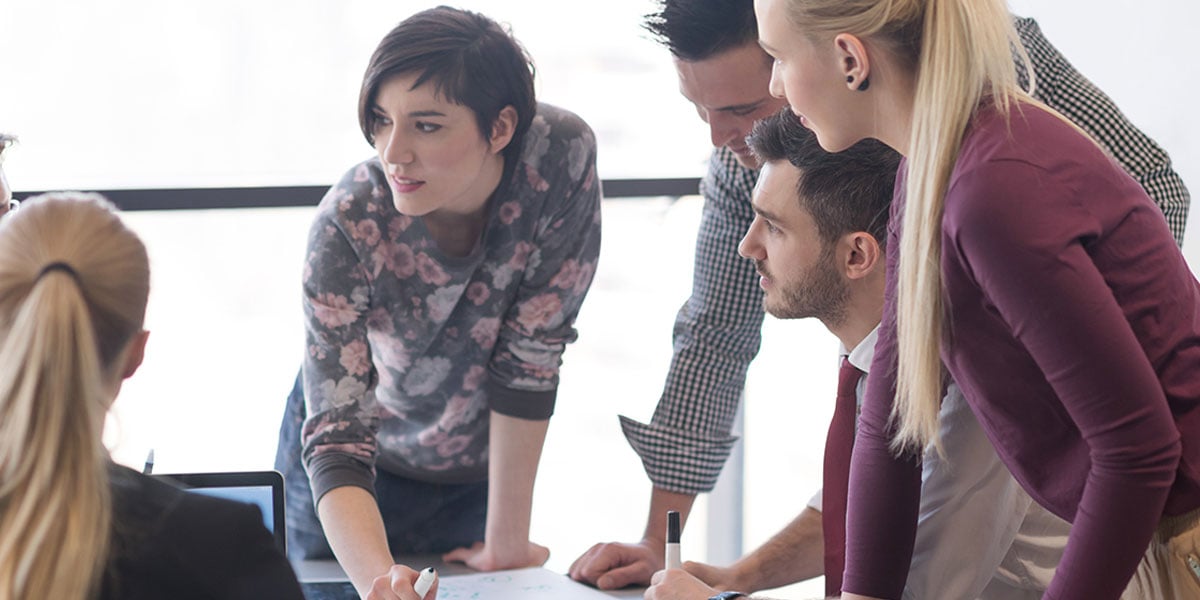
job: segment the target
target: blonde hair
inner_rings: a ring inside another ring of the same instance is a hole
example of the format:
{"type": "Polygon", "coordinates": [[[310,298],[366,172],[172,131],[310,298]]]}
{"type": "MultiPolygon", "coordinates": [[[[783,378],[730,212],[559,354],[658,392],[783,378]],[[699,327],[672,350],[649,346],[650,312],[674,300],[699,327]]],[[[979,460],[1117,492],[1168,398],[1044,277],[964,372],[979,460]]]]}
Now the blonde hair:
{"type": "Polygon", "coordinates": [[[898,366],[896,400],[891,414],[897,428],[892,444],[895,451],[911,450],[918,453],[932,441],[940,450],[937,423],[944,381],[940,354],[947,308],[944,304],[941,271],[941,227],[945,193],[968,123],[985,98],[1004,116],[1010,108],[1032,100],[1018,86],[1012,55],[1016,51],[1031,75],[1030,62],[1012,24],[1012,17],[1004,0],[789,0],[789,17],[799,29],[811,35],[848,33],[883,44],[904,64],[915,69],[916,83],[907,160],[906,202],[897,281],[898,366]]]}
{"type": "Polygon", "coordinates": [[[142,329],[149,286],[148,260],[143,244],[120,220],[111,204],[95,194],[59,193],[32,198],[0,224],[0,600],[81,599],[94,597],[107,562],[112,516],[108,471],[109,456],[101,440],[104,420],[120,375],[126,347],[142,329]]]}

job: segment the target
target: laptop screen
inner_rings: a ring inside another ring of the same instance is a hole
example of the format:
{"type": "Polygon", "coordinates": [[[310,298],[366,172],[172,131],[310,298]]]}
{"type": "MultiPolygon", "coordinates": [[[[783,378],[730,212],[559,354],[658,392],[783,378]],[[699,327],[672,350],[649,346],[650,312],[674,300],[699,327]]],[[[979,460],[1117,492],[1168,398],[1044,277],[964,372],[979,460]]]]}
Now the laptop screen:
{"type": "Polygon", "coordinates": [[[222,472],[159,474],[154,476],[170,478],[191,492],[252,504],[258,507],[262,515],[265,526],[273,535],[277,545],[282,552],[286,553],[286,533],[284,509],[284,485],[282,475],[276,471],[244,471],[242,472],[222,472]]]}

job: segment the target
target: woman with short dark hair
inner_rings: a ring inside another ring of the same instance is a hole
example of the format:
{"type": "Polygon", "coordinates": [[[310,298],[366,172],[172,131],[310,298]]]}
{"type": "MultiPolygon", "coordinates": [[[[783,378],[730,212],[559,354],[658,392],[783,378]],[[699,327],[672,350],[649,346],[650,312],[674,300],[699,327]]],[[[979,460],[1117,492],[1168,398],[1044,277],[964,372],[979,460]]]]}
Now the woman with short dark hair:
{"type": "Polygon", "coordinates": [[[562,351],[577,336],[572,324],[594,275],[600,240],[600,184],[595,171],[595,139],[589,127],[573,113],[534,101],[532,64],[519,43],[494,21],[472,12],[440,7],[408,17],[384,38],[372,56],[361,86],[359,124],[378,155],[352,168],[324,197],[309,236],[303,284],[307,332],[307,352],[283,421],[277,463],[289,485],[289,545],[296,557],[336,556],[363,597],[412,599],[413,570],[393,563],[393,554],[441,552],[480,571],[541,565],[549,550],[528,540],[534,478],[556,394],[562,351]]]}

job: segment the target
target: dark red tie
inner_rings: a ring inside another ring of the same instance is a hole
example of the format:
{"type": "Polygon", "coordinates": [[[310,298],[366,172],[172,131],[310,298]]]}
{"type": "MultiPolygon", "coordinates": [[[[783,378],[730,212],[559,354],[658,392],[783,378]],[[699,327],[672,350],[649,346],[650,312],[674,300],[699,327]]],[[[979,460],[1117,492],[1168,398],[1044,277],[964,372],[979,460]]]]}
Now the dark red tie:
{"type": "Polygon", "coordinates": [[[845,558],[845,527],[850,460],[854,442],[857,413],[856,387],[863,373],[849,362],[844,356],[840,370],[836,404],[826,440],[823,471],[822,515],[826,596],[840,596],[845,558]]]}

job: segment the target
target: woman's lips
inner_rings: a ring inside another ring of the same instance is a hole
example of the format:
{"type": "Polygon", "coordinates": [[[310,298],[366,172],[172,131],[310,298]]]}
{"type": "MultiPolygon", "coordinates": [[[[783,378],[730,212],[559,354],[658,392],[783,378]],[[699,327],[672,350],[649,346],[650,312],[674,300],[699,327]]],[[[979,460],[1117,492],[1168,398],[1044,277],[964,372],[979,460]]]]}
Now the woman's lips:
{"type": "Polygon", "coordinates": [[[406,178],[402,177],[392,176],[391,179],[394,186],[397,192],[405,194],[414,192],[424,185],[425,181],[406,178]]]}

